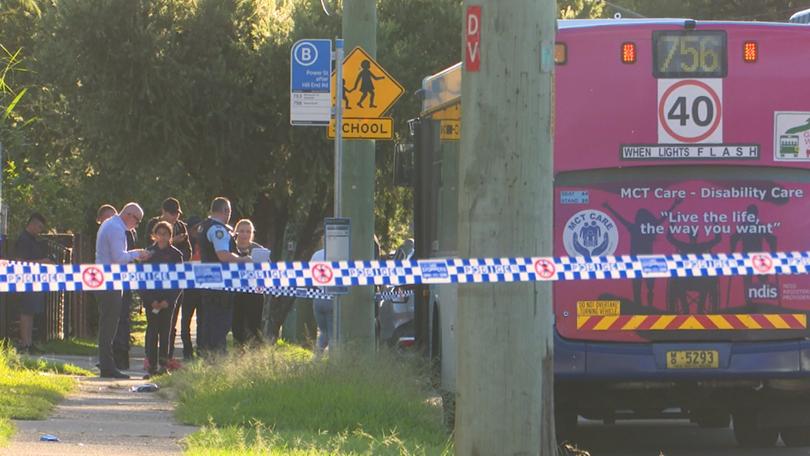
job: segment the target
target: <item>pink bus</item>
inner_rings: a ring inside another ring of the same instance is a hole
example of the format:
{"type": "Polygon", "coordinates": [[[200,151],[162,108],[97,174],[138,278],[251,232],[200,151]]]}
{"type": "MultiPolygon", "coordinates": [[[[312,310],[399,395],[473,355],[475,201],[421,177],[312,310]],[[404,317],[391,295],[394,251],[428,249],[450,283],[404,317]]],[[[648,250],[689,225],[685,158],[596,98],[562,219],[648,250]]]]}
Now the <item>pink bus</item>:
{"type": "MultiPolygon", "coordinates": [[[[802,24],[657,20],[560,21],[556,47],[554,256],[646,255],[810,250],[810,27],[802,24]]],[[[806,317],[810,306],[810,275],[668,278],[558,283],[554,284],[556,405],[560,430],[571,430],[579,416],[611,422],[625,418],[685,417],[705,427],[727,427],[732,420],[737,441],[743,446],[770,446],[780,438],[789,446],[810,446],[810,343],[806,317]]],[[[453,119],[446,114],[460,103],[460,66],[424,79],[421,145],[429,143],[438,149],[442,176],[453,170],[453,119]],[[423,140],[428,128],[438,129],[433,142],[423,140]]],[[[447,292],[431,312],[442,344],[452,343],[452,299],[447,292]]],[[[450,200],[441,186],[437,190],[438,256],[454,251],[449,235],[442,246],[442,229],[452,233],[456,217],[443,212],[441,201],[450,200]]],[[[664,266],[655,258],[644,258],[646,268],[653,272],[664,266]]]]}

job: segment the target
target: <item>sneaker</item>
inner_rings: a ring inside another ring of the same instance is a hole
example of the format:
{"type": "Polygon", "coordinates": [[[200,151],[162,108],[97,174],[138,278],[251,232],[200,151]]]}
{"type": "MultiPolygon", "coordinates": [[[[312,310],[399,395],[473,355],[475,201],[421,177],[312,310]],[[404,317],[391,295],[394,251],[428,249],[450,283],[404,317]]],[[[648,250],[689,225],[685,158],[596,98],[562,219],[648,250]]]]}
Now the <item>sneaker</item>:
{"type": "Polygon", "coordinates": [[[178,360],[174,358],[171,358],[167,361],[165,366],[167,370],[171,371],[172,370],[177,370],[183,368],[182,363],[178,360]]]}

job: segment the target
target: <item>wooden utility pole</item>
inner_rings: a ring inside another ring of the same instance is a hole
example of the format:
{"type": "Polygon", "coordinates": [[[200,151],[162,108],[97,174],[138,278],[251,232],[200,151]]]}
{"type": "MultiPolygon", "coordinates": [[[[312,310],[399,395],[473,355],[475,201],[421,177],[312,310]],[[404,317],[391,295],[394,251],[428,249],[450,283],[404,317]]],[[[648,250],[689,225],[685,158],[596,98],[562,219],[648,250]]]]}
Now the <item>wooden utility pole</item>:
{"type": "MultiPolygon", "coordinates": [[[[463,15],[462,137],[459,168],[459,254],[463,257],[519,257],[552,255],[552,152],[551,101],[556,9],[554,0],[465,0],[463,15]]],[[[458,385],[455,450],[458,455],[555,455],[553,400],[553,317],[550,282],[510,284],[490,284],[459,287],[458,322],[458,385]]]]}
{"type": "MultiPolygon", "coordinates": [[[[351,218],[351,259],[356,260],[371,260],[373,256],[374,210],[375,140],[351,140],[343,143],[343,153],[342,216],[351,218]]],[[[374,287],[350,287],[350,294],[340,299],[338,344],[347,344],[371,350],[375,347],[374,315],[374,287]]],[[[345,0],[343,4],[342,31],[345,47],[347,53],[359,45],[372,57],[376,57],[376,37],[377,21],[375,0],[345,0]]]]}

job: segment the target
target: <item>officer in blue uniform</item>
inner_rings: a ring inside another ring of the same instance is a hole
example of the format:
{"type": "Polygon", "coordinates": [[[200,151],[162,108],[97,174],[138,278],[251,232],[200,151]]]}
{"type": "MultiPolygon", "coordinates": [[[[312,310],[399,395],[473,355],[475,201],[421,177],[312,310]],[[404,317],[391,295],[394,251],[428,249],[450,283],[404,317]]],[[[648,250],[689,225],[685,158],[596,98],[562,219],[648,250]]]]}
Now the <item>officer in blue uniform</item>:
{"type": "MultiPolygon", "coordinates": [[[[233,300],[233,294],[225,291],[203,290],[201,294],[200,306],[198,313],[197,345],[200,353],[226,353],[226,337],[231,328],[233,300]]],[[[201,223],[200,232],[200,259],[203,263],[234,262],[253,262],[250,256],[241,257],[236,254],[237,250],[235,242],[231,234],[232,228],[227,225],[231,216],[231,205],[229,199],[222,197],[216,197],[211,204],[209,217],[201,223]]]]}

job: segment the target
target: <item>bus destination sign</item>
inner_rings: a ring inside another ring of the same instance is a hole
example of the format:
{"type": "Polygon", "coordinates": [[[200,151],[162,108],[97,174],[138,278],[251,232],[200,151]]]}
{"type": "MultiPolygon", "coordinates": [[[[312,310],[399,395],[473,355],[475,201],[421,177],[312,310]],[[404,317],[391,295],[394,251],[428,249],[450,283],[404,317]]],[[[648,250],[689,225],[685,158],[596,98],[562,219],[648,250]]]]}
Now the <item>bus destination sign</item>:
{"type": "Polygon", "coordinates": [[[653,32],[653,73],[656,78],[724,78],[727,74],[727,37],[725,31],[717,30],[659,30],[653,32]]]}

